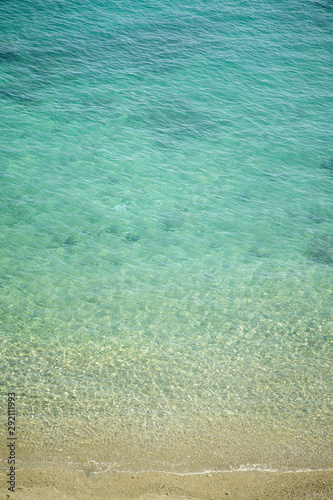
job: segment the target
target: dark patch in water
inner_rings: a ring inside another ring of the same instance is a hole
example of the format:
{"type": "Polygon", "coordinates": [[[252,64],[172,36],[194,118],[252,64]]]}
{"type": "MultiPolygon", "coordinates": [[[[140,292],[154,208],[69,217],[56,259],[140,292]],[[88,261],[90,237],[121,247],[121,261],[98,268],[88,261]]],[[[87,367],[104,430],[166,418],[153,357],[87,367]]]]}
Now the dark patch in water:
{"type": "Polygon", "coordinates": [[[118,178],[114,176],[109,176],[105,179],[107,183],[112,184],[110,185],[116,184],[120,182],[118,178]]]}
{"type": "Polygon", "coordinates": [[[331,159],[321,165],[321,169],[322,168],[329,171],[333,174],[333,159],[331,159]]]}
{"type": "Polygon", "coordinates": [[[28,105],[29,105],[36,102],[36,100],[30,95],[24,92],[18,91],[14,89],[3,87],[4,88],[0,88],[0,98],[5,99],[10,99],[15,101],[21,104],[28,105]]]}
{"type": "Polygon", "coordinates": [[[271,254],[270,253],[265,247],[252,247],[249,251],[250,254],[256,257],[261,258],[265,258],[270,257],[271,254]]]}
{"type": "Polygon", "coordinates": [[[8,224],[10,228],[11,227],[24,221],[28,223],[31,219],[31,213],[29,210],[27,202],[22,195],[18,196],[10,197],[5,203],[7,210],[7,214],[9,218],[8,224]]]}
{"type": "Polygon", "coordinates": [[[320,224],[320,223],[324,222],[325,219],[321,216],[315,213],[309,213],[308,217],[310,221],[316,224],[320,224]]]}
{"type": "Polygon", "coordinates": [[[172,232],[176,231],[181,227],[182,223],[181,219],[177,217],[164,217],[166,218],[162,219],[162,224],[163,230],[168,232],[172,232]]]}
{"type": "Polygon", "coordinates": [[[139,106],[128,114],[128,121],[133,127],[138,128],[144,127],[153,131],[153,143],[155,147],[161,147],[162,149],[175,148],[179,147],[182,142],[191,138],[198,138],[213,141],[217,140],[220,129],[219,117],[217,113],[206,109],[198,104],[195,100],[187,99],[181,99],[175,96],[174,99],[161,99],[159,102],[153,101],[144,106],[139,106]]]}
{"type": "Polygon", "coordinates": [[[316,224],[320,224],[324,222],[328,219],[329,215],[329,213],[319,204],[321,203],[313,203],[309,210],[308,216],[308,220],[312,223],[316,224]]]}
{"type": "Polygon", "coordinates": [[[305,254],[307,258],[313,261],[321,264],[325,264],[332,265],[333,263],[333,236],[329,235],[326,235],[314,238],[309,244],[305,254]]]}
{"type": "Polygon", "coordinates": [[[73,246],[77,244],[78,242],[78,236],[74,234],[71,235],[70,235],[64,240],[63,244],[69,246],[73,246]]]}
{"type": "Polygon", "coordinates": [[[127,233],[125,237],[126,242],[130,243],[134,243],[140,240],[141,238],[141,236],[135,233],[127,233]]]}
{"type": "Polygon", "coordinates": [[[110,264],[118,267],[119,266],[120,266],[124,263],[120,260],[114,259],[109,259],[110,264]]]}
{"type": "Polygon", "coordinates": [[[4,45],[0,46],[0,61],[2,60],[6,61],[15,60],[19,58],[19,56],[18,52],[14,49],[8,46],[4,45]]]}
{"type": "Polygon", "coordinates": [[[116,235],[121,233],[121,228],[116,224],[112,223],[105,227],[105,232],[111,234],[116,235]]]}
{"type": "Polygon", "coordinates": [[[315,5],[329,11],[333,12],[333,5],[330,1],[330,3],[325,3],[317,1],[315,1],[314,4],[315,5]]]}

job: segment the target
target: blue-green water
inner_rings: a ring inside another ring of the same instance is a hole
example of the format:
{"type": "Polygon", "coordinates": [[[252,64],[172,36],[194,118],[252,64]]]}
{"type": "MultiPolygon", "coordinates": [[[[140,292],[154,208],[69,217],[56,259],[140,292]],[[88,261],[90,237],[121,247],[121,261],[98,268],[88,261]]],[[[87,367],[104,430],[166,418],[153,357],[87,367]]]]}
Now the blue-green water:
{"type": "Polygon", "coordinates": [[[329,468],[331,447],[331,372],[333,243],[332,228],[333,149],[332,70],[333,9],[330,1],[273,0],[91,1],[93,0],[1,2],[0,88],[1,304],[1,368],[4,409],[7,391],[18,393],[18,458],[25,464],[66,464],[76,468],[193,471],[247,467],[282,469],[329,468]]]}

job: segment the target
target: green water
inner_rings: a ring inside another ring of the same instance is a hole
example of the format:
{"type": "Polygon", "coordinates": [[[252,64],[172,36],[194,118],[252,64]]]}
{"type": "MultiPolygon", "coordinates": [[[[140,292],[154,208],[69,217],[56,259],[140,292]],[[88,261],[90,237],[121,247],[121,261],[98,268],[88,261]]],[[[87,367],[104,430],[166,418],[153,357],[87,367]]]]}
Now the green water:
{"type": "Polygon", "coordinates": [[[0,198],[1,202],[0,293],[2,405],[5,409],[7,392],[17,393],[19,455],[22,465],[66,464],[80,470],[92,463],[99,469],[197,471],[256,467],[286,470],[327,468],[331,466],[332,370],[332,269],[333,259],[332,210],[332,10],[330,2],[269,1],[113,2],[76,0],[70,3],[58,1],[8,2],[1,4],[0,87],[0,198]]]}

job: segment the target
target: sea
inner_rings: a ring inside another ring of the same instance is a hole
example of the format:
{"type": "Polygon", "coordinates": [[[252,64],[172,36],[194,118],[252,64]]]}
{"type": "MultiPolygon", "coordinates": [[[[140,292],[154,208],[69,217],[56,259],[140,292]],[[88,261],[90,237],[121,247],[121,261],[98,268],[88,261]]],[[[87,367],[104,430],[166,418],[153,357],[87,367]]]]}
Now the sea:
{"type": "Polygon", "coordinates": [[[332,468],[333,196],[333,3],[329,0],[3,0],[0,5],[0,290],[1,468],[7,474],[7,414],[8,392],[15,398],[15,450],[18,469],[62,467],[95,475],[108,471],[164,471],[184,474],[231,470],[315,470],[332,468]]]}

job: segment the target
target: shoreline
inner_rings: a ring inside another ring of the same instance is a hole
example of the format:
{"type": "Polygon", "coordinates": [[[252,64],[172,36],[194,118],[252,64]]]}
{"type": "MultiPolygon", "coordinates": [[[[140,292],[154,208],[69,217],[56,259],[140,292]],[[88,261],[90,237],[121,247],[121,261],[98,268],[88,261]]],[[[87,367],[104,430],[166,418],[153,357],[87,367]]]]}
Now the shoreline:
{"type": "Polygon", "coordinates": [[[178,420],[170,422],[168,426],[144,427],[142,423],[127,425],[133,421],[92,420],[88,422],[76,419],[31,419],[21,417],[16,459],[15,492],[8,491],[7,478],[8,436],[0,433],[1,472],[0,477],[0,500],[17,498],[21,500],[71,500],[82,499],[119,500],[123,499],[144,500],[191,500],[216,500],[228,497],[241,500],[328,499],[333,498],[333,472],[331,454],[332,444],[325,426],[309,440],[294,429],[259,428],[259,422],[243,422],[209,421],[203,416],[177,426],[178,420]],[[204,433],[200,425],[204,422],[212,434],[204,433]]]}
{"type": "Polygon", "coordinates": [[[7,492],[2,487],[1,499],[16,498],[28,500],[89,499],[94,498],[102,500],[113,499],[167,500],[214,499],[229,498],[249,500],[270,499],[282,500],[287,499],[328,499],[333,497],[333,469],[326,470],[292,471],[287,472],[254,470],[193,473],[139,472],[120,472],[94,473],[75,472],[60,468],[28,468],[17,472],[17,483],[15,493],[7,492]]]}

